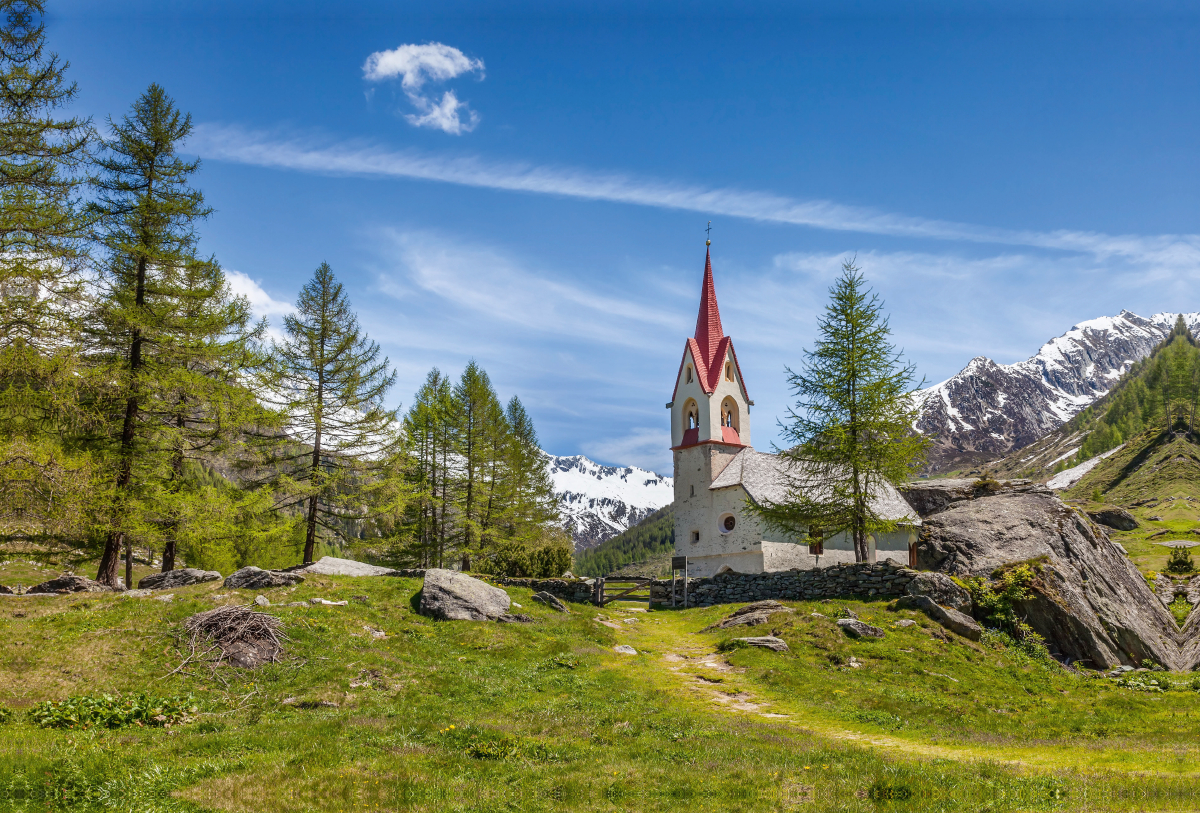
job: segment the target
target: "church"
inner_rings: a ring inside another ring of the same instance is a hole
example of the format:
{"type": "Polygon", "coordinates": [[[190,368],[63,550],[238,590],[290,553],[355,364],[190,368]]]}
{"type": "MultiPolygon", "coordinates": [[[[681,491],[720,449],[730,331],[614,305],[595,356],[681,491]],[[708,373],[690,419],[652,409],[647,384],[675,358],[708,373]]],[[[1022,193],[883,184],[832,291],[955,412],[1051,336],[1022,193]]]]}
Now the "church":
{"type": "MultiPolygon", "coordinates": [[[[745,509],[748,501],[759,504],[783,501],[787,492],[782,467],[787,463],[777,455],[756,451],[751,444],[750,408],[755,404],[749,397],[731,337],[724,335],[715,291],[710,250],[706,256],[699,311],[694,336],[686,341],[669,409],[674,470],[675,555],[688,557],[689,575],[708,576],[727,571],[750,573],[815,568],[856,561],[852,541],[845,532],[823,539],[797,538],[765,527],[745,509]]],[[[915,565],[918,517],[896,489],[888,486],[875,498],[874,508],[881,517],[904,522],[896,532],[868,537],[870,560],[889,559],[905,565],[915,565]]]]}

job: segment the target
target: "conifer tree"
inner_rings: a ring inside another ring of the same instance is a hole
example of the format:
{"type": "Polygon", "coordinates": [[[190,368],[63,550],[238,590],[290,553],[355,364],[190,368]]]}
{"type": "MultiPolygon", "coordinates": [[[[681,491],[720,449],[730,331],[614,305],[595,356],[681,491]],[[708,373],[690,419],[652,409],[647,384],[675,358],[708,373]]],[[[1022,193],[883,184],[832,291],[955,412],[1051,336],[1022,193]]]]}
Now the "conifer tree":
{"type": "Polygon", "coordinates": [[[396,410],[385,407],[384,398],[396,379],[387,358],[380,359],[380,347],[363,333],[342,286],[327,263],[322,263],[300,293],[295,314],[284,318],[285,339],[274,345],[277,368],[271,387],[278,408],[286,417],[291,443],[278,450],[274,463],[285,476],[276,482],[283,488],[279,509],[300,508],[304,516],[304,563],[312,562],[320,530],[344,539],[348,524],[369,516],[370,508],[363,503],[364,489],[373,478],[388,476],[388,464],[398,444],[396,410]]]}
{"type": "Polygon", "coordinates": [[[798,400],[788,414],[790,422],[782,426],[783,436],[797,445],[781,453],[787,464],[787,499],[777,504],[749,505],[768,525],[794,535],[831,535],[844,531],[852,538],[857,562],[869,559],[868,534],[893,531],[898,523],[877,514],[872,502],[884,486],[908,479],[920,465],[926,441],[912,430],[917,416],[913,397],[914,367],[904,364],[890,339],[890,329],[879,298],[869,290],[859,268],[848,260],[830,292],[830,301],[818,323],[819,335],[813,350],[806,350],[804,366],[798,373],[788,369],[789,382],[798,400]]]}
{"type": "Polygon", "coordinates": [[[75,530],[93,495],[91,462],[88,456],[62,446],[62,433],[79,423],[76,326],[86,294],[82,274],[87,258],[87,222],[81,210],[80,196],[92,133],[90,120],[62,115],[77,91],[66,75],[69,65],[45,49],[42,0],[0,0],[0,495],[1,533],[21,537],[49,534],[61,538],[75,530]]]}
{"type": "Polygon", "coordinates": [[[407,536],[392,553],[399,558],[411,560],[423,567],[444,567],[450,519],[448,510],[453,500],[453,436],[456,411],[450,379],[434,368],[429,373],[404,420],[404,429],[409,442],[412,459],[407,475],[413,487],[407,536]]]}
{"type": "Polygon", "coordinates": [[[490,497],[495,485],[496,464],[507,428],[504,424],[504,414],[487,373],[472,359],[467,365],[453,393],[458,420],[456,435],[457,453],[461,461],[462,477],[459,505],[459,527],[458,550],[462,570],[471,570],[472,554],[478,554],[491,529],[490,497]]]}
{"type": "MultiPolygon", "coordinates": [[[[170,479],[170,464],[183,446],[180,426],[170,426],[170,418],[179,412],[180,392],[194,396],[211,362],[219,364],[219,356],[196,353],[197,324],[186,325],[195,291],[188,292],[189,275],[206,274],[210,280],[205,295],[214,295],[213,286],[225,287],[214,263],[201,273],[195,257],[196,224],[210,214],[201,192],[188,185],[200,162],[181,159],[176,152],[192,131],[191,117],[180,112],[161,86],[151,84],[119,123],[109,119],[111,138],[103,140],[104,152],[96,161],[95,199],[91,206],[104,256],[100,266],[100,295],[85,329],[100,395],[94,402],[99,431],[91,440],[113,460],[114,471],[110,504],[105,518],[104,545],[97,581],[115,586],[121,545],[125,545],[127,585],[132,577],[132,538],[156,533],[148,515],[158,484],[170,479]]],[[[233,304],[232,323],[225,326],[244,336],[245,302],[233,304]]]]}

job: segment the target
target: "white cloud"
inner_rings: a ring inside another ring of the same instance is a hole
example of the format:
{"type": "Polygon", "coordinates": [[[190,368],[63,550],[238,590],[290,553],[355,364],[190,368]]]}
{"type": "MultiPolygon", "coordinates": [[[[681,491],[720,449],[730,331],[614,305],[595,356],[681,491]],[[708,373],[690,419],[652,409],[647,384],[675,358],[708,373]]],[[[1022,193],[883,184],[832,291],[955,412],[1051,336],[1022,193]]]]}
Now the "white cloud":
{"type": "Polygon", "coordinates": [[[1200,235],[1108,235],[1094,232],[1013,230],[901,215],[821,200],[801,200],[768,192],[726,188],[708,188],[689,184],[567,168],[487,161],[469,156],[454,157],[393,150],[356,142],[330,144],[307,138],[279,137],[234,126],[200,125],[193,143],[206,157],[252,165],[333,174],[424,179],[478,187],[598,200],[723,215],[765,222],[805,226],[819,229],[879,235],[1022,246],[1084,254],[1101,261],[1119,260],[1137,264],[1154,279],[1181,276],[1200,280],[1200,235]]]}
{"type": "Polygon", "coordinates": [[[414,290],[437,296],[448,305],[472,312],[477,319],[511,324],[523,330],[609,344],[636,345],[642,342],[646,329],[686,330],[685,321],[649,303],[640,304],[625,296],[611,296],[596,288],[588,289],[561,281],[553,276],[528,270],[508,255],[489,247],[475,246],[427,232],[401,232],[385,228],[382,232],[384,252],[394,265],[380,274],[380,287],[385,293],[402,300],[411,297],[414,290]]]}
{"type": "Polygon", "coordinates": [[[469,58],[459,49],[440,43],[430,43],[422,45],[407,44],[391,50],[376,52],[369,55],[363,66],[364,79],[373,83],[399,78],[404,93],[420,113],[406,115],[405,119],[415,126],[432,128],[456,135],[473,130],[479,122],[479,115],[458,99],[453,90],[446,91],[438,102],[423,93],[422,89],[427,82],[444,82],[465,74],[478,73],[481,80],[485,74],[483,60],[469,58]]]}
{"type": "Polygon", "coordinates": [[[583,446],[584,454],[597,461],[611,465],[631,465],[671,476],[673,463],[669,449],[671,439],[669,431],[661,428],[642,428],[634,428],[628,435],[594,441],[583,446]]]}
{"type": "Polygon", "coordinates": [[[283,337],[279,327],[282,323],[282,317],[292,313],[296,310],[291,303],[275,299],[256,281],[241,271],[225,270],[226,282],[236,296],[244,296],[248,301],[254,317],[268,319],[268,335],[277,341],[283,337]]]}

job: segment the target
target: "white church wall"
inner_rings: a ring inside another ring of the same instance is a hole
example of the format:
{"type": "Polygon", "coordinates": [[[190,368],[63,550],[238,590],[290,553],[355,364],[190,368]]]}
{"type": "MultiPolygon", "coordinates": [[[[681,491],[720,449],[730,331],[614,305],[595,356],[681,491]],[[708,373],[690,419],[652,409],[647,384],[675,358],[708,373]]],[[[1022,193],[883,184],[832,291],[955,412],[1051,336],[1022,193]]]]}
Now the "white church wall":
{"type": "Polygon", "coordinates": [[[731,461],[738,449],[710,444],[706,444],[674,451],[674,467],[676,554],[697,557],[709,556],[741,551],[728,545],[726,538],[718,532],[715,519],[709,518],[731,510],[732,500],[722,500],[718,511],[716,492],[710,491],[711,482],[731,461]],[[699,532],[699,540],[692,542],[695,532],[699,532]]]}

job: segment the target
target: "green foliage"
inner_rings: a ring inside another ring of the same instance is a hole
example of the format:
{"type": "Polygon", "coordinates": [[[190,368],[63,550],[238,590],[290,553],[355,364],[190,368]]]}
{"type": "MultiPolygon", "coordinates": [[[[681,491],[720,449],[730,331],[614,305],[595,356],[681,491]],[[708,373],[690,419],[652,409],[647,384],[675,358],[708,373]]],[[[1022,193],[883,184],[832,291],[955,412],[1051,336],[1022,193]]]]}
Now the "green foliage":
{"type": "Polygon", "coordinates": [[[1117,686],[1134,691],[1153,693],[1161,693],[1173,690],[1175,686],[1174,682],[1165,676],[1142,672],[1128,672],[1117,680],[1117,686]]]}
{"type": "Polygon", "coordinates": [[[970,577],[963,579],[963,583],[971,594],[977,618],[986,625],[1001,630],[1018,639],[1022,639],[1033,632],[1016,616],[1015,605],[1032,597],[1031,590],[1037,576],[1034,565],[1022,563],[993,574],[992,581],[981,577],[970,577]]]}
{"type": "Polygon", "coordinates": [[[1022,622],[1017,622],[1017,634],[1021,637],[1015,637],[1000,629],[985,628],[981,637],[981,643],[993,649],[1000,650],[1006,650],[1017,653],[1030,661],[1047,665],[1058,664],[1050,654],[1044,638],[1022,622]]]}
{"type": "Polygon", "coordinates": [[[927,439],[911,430],[918,417],[914,400],[915,368],[903,362],[891,340],[890,328],[879,298],[868,289],[861,271],[848,260],[830,292],[830,301],[818,323],[819,337],[813,350],[805,350],[804,366],[799,373],[788,369],[789,383],[797,399],[782,430],[785,440],[796,445],[781,454],[787,462],[785,499],[776,504],[749,503],[747,507],[769,526],[797,538],[817,527],[831,535],[845,530],[852,538],[858,562],[867,559],[867,534],[895,531],[897,519],[883,517],[875,510],[875,496],[884,487],[910,479],[923,462],[927,439]]]}
{"type": "Polygon", "coordinates": [[[674,516],[672,506],[667,506],[649,515],[636,525],[595,547],[577,555],[575,561],[576,575],[593,577],[607,575],[628,564],[642,562],[654,557],[673,552],[675,544],[674,531],[674,516]]]}
{"type": "Polygon", "coordinates": [[[12,711],[4,706],[0,706],[0,725],[2,725],[12,721],[14,715],[12,711]]]}
{"type": "Polygon", "coordinates": [[[517,396],[502,406],[486,372],[472,360],[455,385],[436,368],[430,371],[403,422],[408,441],[407,479],[412,498],[388,531],[392,542],[387,558],[398,564],[441,567],[457,559],[462,567],[480,572],[514,576],[559,576],[571,567],[571,541],[563,531],[549,473],[533,422],[517,396]]]}
{"type": "Polygon", "coordinates": [[[1165,567],[1165,571],[1169,573],[1182,574],[1187,574],[1192,573],[1195,569],[1194,561],[1189,548],[1182,546],[1172,547],[1172,549],[1165,567]]]}
{"type": "Polygon", "coordinates": [[[29,712],[29,718],[36,725],[43,728],[121,728],[131,726],[146,726],[159,727],[186,722],[199,711],[194,697],[162,697],[146,693],[126,695],[78,695],[59,701],[44,701],[35,705],[29,712]]]}

